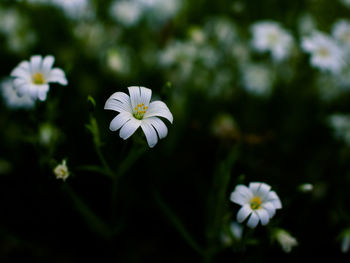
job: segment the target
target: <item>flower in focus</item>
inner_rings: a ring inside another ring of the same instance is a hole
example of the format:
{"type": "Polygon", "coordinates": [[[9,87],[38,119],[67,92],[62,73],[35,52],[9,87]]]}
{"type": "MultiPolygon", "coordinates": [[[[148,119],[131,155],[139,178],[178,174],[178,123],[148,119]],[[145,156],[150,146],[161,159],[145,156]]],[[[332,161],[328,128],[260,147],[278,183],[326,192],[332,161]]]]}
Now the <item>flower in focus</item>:
{"type": "Polygon", "coordinates": [[[168,131],[166,126],[162,120],[157,117],[162,117],[168,119],[172,124],[173,120],[173,117],[170,111],[164,102],[160,101],[154,101],[150,102],[152,93],[150,89],[143,87],[133,86],[128,88],[130,96],[122,92],[117,92],[111,95],[109,99],[106,102],[104,109],[113,110],[119,112],[119,113],[111,122],[109,127],[112,132],[120,129],[120,137],[125,140],[128,139],[140,126],[146,137],[149,147],[154,147],[158,141],[158,137],[161,139],[166,137],[168,131]]]}
{"type": "Polygon", "coordinates": [[[274,234],[274,237],[281,246],[284,252],[289,253],[290,253],[293,247],[298,245],[298,244],[297,240],[286,231],[282,229],[277,229],[274,234]]]}
{"type": "Polygon", "coordinates": [[[62,179],[64,181],[68,178],[69,174],[68,168],[66,164],[66,160],[64,160],[63,159],[62,164],[57,165],[54,169],[53,171],[56,177],[56,179],[62,179]]]}
{"type": "Polygon", "coordinates": [[[258,182],[252,182],[249,184],[249,188],[243,185],[237,185],[235,189],[231,194],[230,199],[233,202],[242,206],[237,214],[237,220],[240,224],[249,217],[247,223],[248,227],[253,228],[257,226],[260,220],[262,225],[266,225],[269,221],[274,215],[276,210],[282,208],[281,202],[279,198],[275,192],[270,190],[272,187],[264,183],[258,182]]]}
{"type": "Polygon", "coordinates": [[[253,48],[260,52],[270,51],[272,56],[275,61],[280,61],[288,57],[290,53],[292,47],[293,41],[291,34],[280,26],[277,22],[269,21],[262,21],[256,23],[252,25],[251,30],[253,35],[252,44],[253,48]]]}
{"type": "Polygon", "coordinates": [[[13,85],[13,80],[9,79],[5,79],[0,83],[2,95],[5,102],[8,108],[15,109],[29,109],[34,107],[35,103],[35,101],[27,94],[23,96],[18,96],[18,95],[13,85]]]}
{"type": "Polygon", "coordinates": [[[64,71],[58,68],[52,68],[54,61],[54,57],[49,55],[43,58],[39,55],[35,55],[30,58],[30,61],[23,61],[11,72],[11,76],[15,78],[14,81],[14,86],[19,96],[23,96],[28,95],[33,99],[38,99],[42,101],[46,99],[49,88],[49,82],[56,82],[62,85],[67,85],[67,80],[64,71]]]}
{"type": "Polygon", "coordinates": [[[314,31],[311,35],[302,39],[302,43],[301,45],[303,50],[311,54],[311,59],[310,64],[322,70],[328,70],[334,73],[338,73],[342,69],[344,65],[343,56],[343,51],[338,45],[332,38],[325,34],[320,32],[314,31]]]}

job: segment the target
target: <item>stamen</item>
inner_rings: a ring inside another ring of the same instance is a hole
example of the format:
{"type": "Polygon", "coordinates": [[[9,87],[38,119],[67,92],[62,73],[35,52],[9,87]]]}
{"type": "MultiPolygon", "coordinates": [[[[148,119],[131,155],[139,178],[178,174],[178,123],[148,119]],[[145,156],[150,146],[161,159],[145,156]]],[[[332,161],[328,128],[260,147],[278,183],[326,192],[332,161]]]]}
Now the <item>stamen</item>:
{"type": "Polygon", "coordinates": [[[262,203],[262,201],[260,197],[256,196],[252,198],[250,202],[250,205],[253,210],[259,209],[262,203]]]}
{"type": "Polygon", "coordinates": [[[38,73],[33,74],[32,77],[32,81],[34,84],[41,85],[45,83],[45,80],[42,74],[38,72],[38,73]]]}
{"type": "Polygon", "coordinates": [[[142,104],[138,104],[138,105],[134,107],[134,111],[133,115],[135,118],[140,120],[143,119],[144,114],[145,114],[148,107],[143,105],[145,104],[143,102],[142,104]]]}

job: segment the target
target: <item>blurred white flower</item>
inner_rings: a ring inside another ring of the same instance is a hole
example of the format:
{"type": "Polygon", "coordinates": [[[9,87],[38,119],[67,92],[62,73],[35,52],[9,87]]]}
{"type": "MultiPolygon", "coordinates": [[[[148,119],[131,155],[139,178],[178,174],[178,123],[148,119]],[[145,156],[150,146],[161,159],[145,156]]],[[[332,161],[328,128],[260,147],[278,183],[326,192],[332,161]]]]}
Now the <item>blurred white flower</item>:
{"type": "Polygon", "coordinates": [[[342,45],[347,48],[349,48],[350,46],[350,22],[349,20],[341,19],[342,20],[338,20],[332,27],[332,34],[335,39],[342,45]]]}
{"type": "Polygon", "coordinates": [[[275,76],[273,71],[265,64],[257,64],[249,63],[251,64],[246,64],[242,66],[241,73],[242,83],[244,87],[247,91],[256,95],[265,96],[263,95],[268,95],[271,93],[274,81],[275,76]]]}
{"type": "Polygon", "coordinates": [[[333,73],[337,73],[340,72],[344,65],[343,57],[344,53],[338,44],[329,36],[323,33],[315,31],[310,35],[312,36],[304,37],[302,40],[301,46],[304,51],[311,54],[311,58],[310,62],[312,66],[316,67],[322,70],[328,70],[333,73]]]}
{"type": "Polygon", "coordinates": [[[346,229],[342,232],[340,236],[341,238],[341,250],[343,253],[347,253],[350,249],[350,228],[346,229]]]}
{"type": "Polygon", "coordinates": [[[346,6],[346,7],[350,8],[350,0],[340,0],[340,2],[346,6]]]}
{"type": "Polygon", "coordinates": [[[1,90],[3,98],[8,108],[14,109],[18,109],[22,108],[25,109],[29,109],[34,107],[35,103],[34,99],[28,94],[21,96],[18,95],[16,89],[14,88],[13,81],[12,79],[4,79],[1,83],[1,90]]]}
{"type": "Polygon", "coordinates": [[[231,222],[230,226],[230,230],[233,236],[236,240],[241,240],[243,233],[243,226],[240,224],[234,221],[232,222],[231,222]]]}
{"type": "Polygon", "coordinates": [[[2,9],[0,6],[0,33],[5,35],[5,39],[6,47],[10,50],[14,52],[21,52],[25,51],[29,48],[36,42],[37,38],[35,32],[31,29],[29,21],[27,17],[15,9],[6,8],[2,9]]]}
{"type": "Polygon", "coordinates": [[[301,184],[299,187],[299,190],[302,192],[306,193],[307,192],[311,192],[313,190],[314,186],[312,184],[308,183],[303,183],[305,184],[301,184]]]}
{"type": "Polygon", "coordinates": [[[291,252],[292,248],[298,245],[298,244],[297,240],[286,231],[282,229],[277,229],[274,235],[274,237],[278,242],[281,246],[284,252],[289,253],[291,252]]]}
{"type": "Polygon", "coordinates": [[[253,34],[252,44],[253,48],[259,52],[263,52],[270,51],[273,59],[276,61],[280,61],[283,60],[289,56],[293,45],[293,39],[291,34],[280,26],[279,23],[271,21],[261,21],[256,23],[251,26],[252,36],[253,34]]]}
{"type": "Polygon", "coordinates": [[[67,16],[73,19],[79,19],[84,17],[88,17],[92,15],[92,9],[89,4],[90,4],[90,0],[52,0],[51,3],[56,6],[62,9],[67,16]]]}
{"type": "Polygon", "coordinates": [[[119,113],[111,122],[109,127],[112,132],[120,129],[120,137],[125,140],[128,139],[140,126],[146,137],[149,147],[154,147],[158,141],[158,137],[161,139],[166,137],[168,132],[167,128],[163,121],[157,117],[162,117],[168,119],[172,124],[173,120],[173,117],[170,111],[164,102],[160,101],[154,101],[150,102],[152,93],[150,89],[143,87],[133,86],[128,88],[130,96],[122,92],[117,92],[111,95],[109,99],[106,102],[104,109],[117,111],[119,113]]]}
{"type": "Polygon", "coordinates": [[[302,35],[306,35],[310,34],[314,31],[315,31],[317,27],[316,22],[314,18],[311,14],[307,13],[303,14],[298,18],[298,30],[301,36],[302,35]]]}
{"type": "Polygon", "coordinates": [[[110,14],[112,18],[126,26],[131,26],[137,23],[141,17],[142,13],[142,8],[143,8],[141,4],[134,1],[127,1],[124,0],[120,1],[114,1],[111,6],[110,9],[110,14]]]}
{"type": "Polygon", "coordinates": [[[235,189],[231,194],[230,199],[233,202],[242,206],[237,214],[237,220],[240,224],[249,217],[247,223],[248,227],[253,228],[257,226],[260,220],[262,225],[266,225],[269,221],[274,215],[277,209],[283,208],[279,198],[275,192],[270,190],[272,187],[264,183],[258,182],[252,182],[249,184],[249,188],[244,185],[237,185],[235,189]]]}
{"type": "Polygon", "coordinates": [[[350,115],[342,114],[334,114],[330,116],[328,120],[330,126],[333,130],[336,137],[343,139],[347,145],[350,145],[350,115]]]}
{"type": "Polygon", "coordinates": [[[66,164],[66,160],[64,160],[63,159],[62,164],[57,165],[54,169],[53,171],[56,177],[56,179],[62,179],[64,181],[68,178],[69,174],[68,168],[66,164]]]}
{"type": "Polygon", "coordinates": [[[52,68],[54,61],[54,57],[49,55],[43,58],[39,55],[35,55],[30,58],[30,61],[23,61],[11,72],[11,76],[14,77],[14,85],[19,95],[21,96],[30,95],[34,100],[37,99],[43,101],[46,99],[49,88],[49,82],[56,82],[62,85],[67,85],[67,80],[64,71],[58,68],[52,68]]]}
{"type": "Polygon", "coordinates": [[[138,0],[138,2],[142,3],[144,7],[145,12],[149,12],[149,15],[154,18],[158,21],[163,21],[168,19],[176,15],[182,4],[182,0],[138,0]]]}

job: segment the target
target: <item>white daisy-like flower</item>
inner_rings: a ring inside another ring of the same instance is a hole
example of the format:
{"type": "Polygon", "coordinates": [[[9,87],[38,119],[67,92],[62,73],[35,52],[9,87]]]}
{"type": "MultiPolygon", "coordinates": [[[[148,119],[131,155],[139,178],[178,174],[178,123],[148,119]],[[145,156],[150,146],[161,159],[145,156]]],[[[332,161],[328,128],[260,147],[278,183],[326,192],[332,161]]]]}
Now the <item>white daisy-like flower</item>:
{"type": "Polygon", "coordinates": [[[2,95],[7,106],[8,107],[12,109],[29,109],[34,107],[35,103],[35,101],[29,95],[19,96],[18,95],[13,85],[13,80],[12,80],[8,78],[4,80],[0,83],[2,95]]]}
{"type": "Polygon", "coordinates": [[[331,72],[336,73],[340,72],[344,65],[344,61],[343,58],[344,52],[336,42],[336,41],[327,35],[318,31],[314,31],[309,37],[303,37],[301,46],[303,50],[311,54],[311,58],[310,62],[313,66],[318,68],[322,70],[328,70],[331,72]]]}
{"type": "Polygon", "coordinates": [[[255,23],[251,26],[252,36],[253,34],[252,44],[253,48],[259,52],[263,52],[270,51],[272,56],[275,61],[280,61],[288,57],[290,53],[293,43],[293,39],[291,34],[280,26],[279,23],[271,21],[263,21],[255,23]]]}
{"type": "Polygon", "coordinates": [[[112,132],[120,129],[120,137],[125,140],[128,139],[140,126],[146,137],[149,147],[154,147],[158,141],[158,137],[161,139],[167,137],[168,130],[164,122],[157,117],[162,117],[168,119],[172,124],[173,120],[173,117],[170,111],[164,102],[160,101],[154,101],[150,102],[152,93],[150,89],[143,87],[133,86],[128,88],[130,96],[122,92],[117,92],[111,95],[109,99],[106,102],[104,109],[113,110],[119,112],[119,113],[111,122],[109,127],[112,132]]]}
{"type": "Polygon", "coordinates": [[[115,1],[111,4],[110,11],[110,15],[117,21],[121,23],[126,26],[132,26],[137,23],[140,19],[142,15],[143,11],[143,6],[138,3],[134,1],[128,1],[122,0],[124,1],[115,1]]]}
{"type": "Polygon", "coordinates": [[[37,99],[43,101],[46,99],[49,88],[49,82],[56,82],[62,85],[66,85],[68,83],[63,70],[59,68],[52,68],[54,61],[54,57],[50,55],[43,58],[39,55],[35,55],[30,58],[30,61],[23,61],[11,72],[11,76],[15,78],[14,81],[14,85],[16,89],[18,94],[21,96],[30,95],[34,100],[37,99]]]}
{"type": "Polygon", "coordinates": [[[249,217],[247,223],[248,227],[253,228],[257,226],[260,220],[262,225],[266,225],[269,221],[274,215],[277,209],[283,208],[279,198],[275,192],[270,190],[272,187],[264,183],[258,182],[252,182],[249,184],[249,188],[244,185],[237,185],[235,189],[231,194],[230,199],[233,202],[242,206],[237,214],[237,220],[240,224],[249,217]]]}
{"type": "Polygon", "coordinates": [[[350,46],[350,22],[349,20],[341,19],[342,20],[338,20],[332,27],[332,34],[335,39],[342,45],[345,47],[349,48],[350,46]]]}

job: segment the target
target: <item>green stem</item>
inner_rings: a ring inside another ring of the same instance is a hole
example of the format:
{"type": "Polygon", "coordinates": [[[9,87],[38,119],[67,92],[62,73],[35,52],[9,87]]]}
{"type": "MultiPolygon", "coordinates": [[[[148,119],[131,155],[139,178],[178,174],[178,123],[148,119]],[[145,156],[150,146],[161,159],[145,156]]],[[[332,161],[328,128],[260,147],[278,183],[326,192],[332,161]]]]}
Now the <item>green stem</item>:
{"type": "Polygon", "coordinates": [[[161,197],[159,193],[155,190],[154,191],[154,196],[157,203],[161,209],[171,222],[176,229],[177,229],[179,233],[190,246],[197,252],[201,255],[205,257],[206,253],[205,252],[195,240],[187,230],[179,219],[174,213],[166,204],[161,197]]]}

